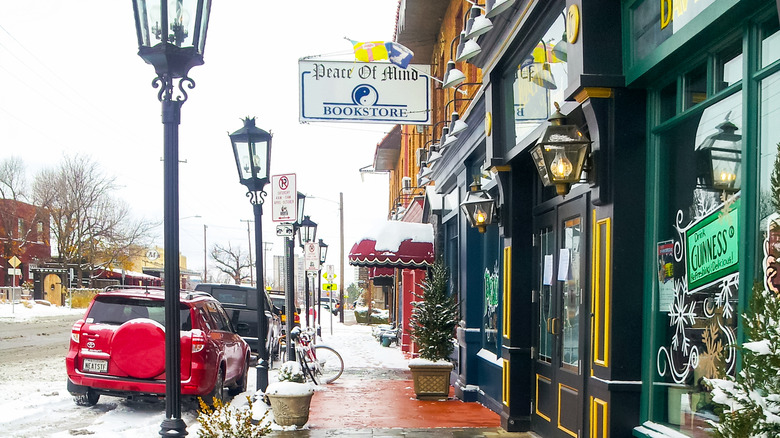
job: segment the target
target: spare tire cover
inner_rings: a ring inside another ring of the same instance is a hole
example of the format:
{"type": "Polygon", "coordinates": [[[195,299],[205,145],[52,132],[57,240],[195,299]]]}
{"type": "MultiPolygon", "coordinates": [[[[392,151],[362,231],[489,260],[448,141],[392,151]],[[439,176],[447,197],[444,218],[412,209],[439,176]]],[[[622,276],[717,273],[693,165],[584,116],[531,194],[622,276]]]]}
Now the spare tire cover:
{"type": "Polygon", "coordinates": [[[132,377],[139,378],[150,378],[165,372],[165,334],[164,327],[156,321],[146,318],[138,318],[126,322],[117,329],[112,340],[111,359],[120,369],[132,377]]]}

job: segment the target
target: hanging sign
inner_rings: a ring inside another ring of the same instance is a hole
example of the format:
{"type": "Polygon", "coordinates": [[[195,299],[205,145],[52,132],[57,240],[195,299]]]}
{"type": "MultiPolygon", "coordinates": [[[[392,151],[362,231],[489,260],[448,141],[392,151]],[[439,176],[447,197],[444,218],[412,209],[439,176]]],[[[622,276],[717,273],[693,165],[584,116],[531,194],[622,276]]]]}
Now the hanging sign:
{"type": "Polygon", "coordinates": [[[297,218],[297,199],[296,178],[296,174],[283,174],[271,176],[272,219],[274,222],[295,222],[297,218]]]}
{"type": "Polygon", "coordinates": [[[317,272],[319,269],[320,253],[319,249],[319,244],[316,242],[306,242],[304,246],[304,260],[306,268],[306,272],[317,272]]]}
{"type": "Polygon", "coordinates": [[[410,65],[405,69],[391,63],[345,61],[299,60],[299,117],[301,122],[354,122],[404,124],[431,124],[431,103],[429,65],[410,65]]]}
{"type": "Polygon", "coordinates": [[[738,270],[739,211],[740,199],[736,199],[729,205],[724,205],[723,209],[717,210],[705,217],[686,231],[686,262],[689,292],[738,270]]]}

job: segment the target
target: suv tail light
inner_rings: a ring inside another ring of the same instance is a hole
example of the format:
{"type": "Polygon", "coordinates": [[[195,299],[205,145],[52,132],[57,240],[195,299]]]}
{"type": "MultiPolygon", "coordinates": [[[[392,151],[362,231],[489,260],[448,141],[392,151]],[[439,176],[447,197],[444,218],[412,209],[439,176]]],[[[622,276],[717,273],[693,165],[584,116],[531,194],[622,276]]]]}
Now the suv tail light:
{"type": "Polygon", "coordinates": [[[77,344],[79,344],[80,340],[80,334],[82,326],[85,322],[83,320],[79,320],[73,325],[71,333],[71,340],[77,344]]]}
{"type": "Polygon", "coordinates": [[[298,313],[296,312],[294,315],[294,323],[296,324],[300,324],[300,318],[298,313]]]}
{"type": "Polygon", "coordinates": [[[197,353],[201,351],[205,348],[206,342],[206,337],[203,331],[194,328],[191,332],[192,353],[197,353]]]}

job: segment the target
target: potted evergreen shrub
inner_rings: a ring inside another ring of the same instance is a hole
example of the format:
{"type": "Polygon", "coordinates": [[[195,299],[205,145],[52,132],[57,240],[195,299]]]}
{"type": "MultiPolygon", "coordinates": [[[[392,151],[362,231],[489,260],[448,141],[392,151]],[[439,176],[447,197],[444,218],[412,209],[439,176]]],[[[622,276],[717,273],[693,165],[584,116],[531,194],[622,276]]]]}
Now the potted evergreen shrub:
{"type": "Polygon", "coordinates": [[[450,375],[453,365],[448,359],[454,348],[453,340],[459,317],[457,304],[454,297],[448,295],[447,288],[448,273],[446,267],[440,262],[436,262],[429,271],[426,279],[421,285],[423,294],[417,297],[421,300],[413,302],[411,321],[411,337],[418,347],[419,357],[410,361],[409,366],[412,373],[415,392],[418,399],[437,399],[449,397],[450,375]]]}
{"type": "Polygon", "coordinates": [[[314,390],[311,384],[305,383],[304,375],[298,362],[289,361],[282,364],[278,372],[278,381],[268,385],[265,395],[270,402],[274,417],[274,421],[281,426],[289,426],[294,425],[301,428],[308,421],[310,404],[314,390]]]}

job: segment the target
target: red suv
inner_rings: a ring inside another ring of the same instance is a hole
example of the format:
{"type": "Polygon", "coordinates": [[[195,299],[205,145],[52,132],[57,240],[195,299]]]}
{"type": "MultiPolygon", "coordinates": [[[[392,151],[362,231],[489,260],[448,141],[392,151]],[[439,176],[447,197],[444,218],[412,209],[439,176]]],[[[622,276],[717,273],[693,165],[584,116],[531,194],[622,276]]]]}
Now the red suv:
{"type": "MultiPolygon", "coordinates": [[[[164,291],[158,288],[138,287],[130,288],[109,288],[94,297],[83,319],[76,322],[72,328],[70,345],[66,360],[68,379],[67,386],[77,405],[92,406],[96,404],[101,394],[132,398],[165,397],[165,370],[164,291]]],[[[230,396],[246,391],[250,354],[249,346],[236,332],[221,304],[207,293],[183,291],[180,296],[180,316],[181,394],[185,396],[202,397],[211,404],[213,397],[224,399],[223,389],[227,385],[230,396]]]]}

